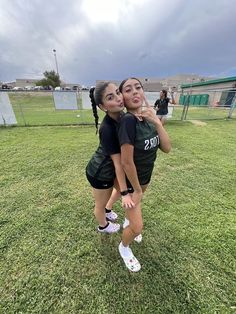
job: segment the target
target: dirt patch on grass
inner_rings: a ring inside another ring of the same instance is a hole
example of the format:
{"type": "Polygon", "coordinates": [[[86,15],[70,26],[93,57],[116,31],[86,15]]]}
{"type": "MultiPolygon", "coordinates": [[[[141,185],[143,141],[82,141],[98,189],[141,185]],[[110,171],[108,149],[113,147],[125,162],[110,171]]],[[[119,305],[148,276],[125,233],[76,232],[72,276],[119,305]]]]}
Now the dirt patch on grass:
{"type": "Polygon", "coordinates": [[[207,123],[199,120],[188,120],[193,124],[199,126],[203,126],[207,125],[207,123]]]}

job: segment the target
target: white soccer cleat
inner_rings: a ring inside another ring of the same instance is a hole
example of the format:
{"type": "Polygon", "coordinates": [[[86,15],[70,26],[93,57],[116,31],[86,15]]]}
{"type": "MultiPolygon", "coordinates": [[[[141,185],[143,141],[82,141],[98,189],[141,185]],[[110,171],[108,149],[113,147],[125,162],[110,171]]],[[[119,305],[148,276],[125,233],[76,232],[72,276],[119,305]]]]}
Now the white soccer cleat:
{"type": "Polygon", "coordinates": [[[109,234],[118,232],[120,229],[120,225],[115,223],[109,222],[107,227],[103,229],[98,228],[100,227],[97,228],[98,232],[103,233],[107,233],[109,234]]]}
{"type": "Polygon", "coordinates": [[[119,247],[118,247],[120,255],[122,258],[125,264],[129,271],[134,272],[138,272],[141,268],[141,266],[139,262],[133,254],[131,249],[129,248],[128,247],[129,253],[130,253],[128,257],[122,255],[122,251],[121,249],[122,243],[120,243],[119,247]]]}
{"type": "Polygon", "coordinates": [[[113,221],[117,220],[118,216],[112,209],[111,212],[106,213],[105,216],[106,214],[106,219],[109,221],[113,221]]]}

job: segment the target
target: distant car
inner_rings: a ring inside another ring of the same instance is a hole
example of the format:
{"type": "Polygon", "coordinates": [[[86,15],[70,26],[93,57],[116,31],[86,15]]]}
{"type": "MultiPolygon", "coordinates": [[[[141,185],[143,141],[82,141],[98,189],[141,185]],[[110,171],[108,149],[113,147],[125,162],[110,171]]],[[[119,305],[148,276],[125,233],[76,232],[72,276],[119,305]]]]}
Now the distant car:
{"type": "Polygon", "coordinates": [[[8,89],[11,89],[11,86],[9,86],[6,84],[2,84],[1,89],[6,89],[4,90],[8,89]]]}
{"type": "Polygon", "coordinates": [[[23,90],[23,88],[21,87],[16,86],[14,87],[13,88],[14,91],[19,90],[23,90]]]}
{"type": "Polygon", "coordinates": [[[27,90],[34,90],[34,86],[25,86],[24,89],[27,90]]]}
{"type": "Polygon", "coordinates": [[[56,88],[55,86],[55,91],[60,91],[61,89],[60,85],[59,87],[58,85],[56,88]]]}
{"type": "Polygon", "coordinates": [[[48,86],[44,86],[44,90],[52,90],[53,89],[49,84],[48,86]]]}
{"type": "Polygon", "coordinates": [[[43,90],[44,89],[43,86],[34,86],[34,90],[43,90]]]}

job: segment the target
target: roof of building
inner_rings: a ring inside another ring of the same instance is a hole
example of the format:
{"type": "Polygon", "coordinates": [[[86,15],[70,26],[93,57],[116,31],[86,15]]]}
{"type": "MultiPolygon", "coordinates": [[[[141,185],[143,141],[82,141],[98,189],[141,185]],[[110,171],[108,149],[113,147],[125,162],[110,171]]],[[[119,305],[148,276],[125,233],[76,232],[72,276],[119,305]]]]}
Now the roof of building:
{"type": "Polygon", "coordinates": [[[207,81],[200,82],[187,84],[183,84],[182,83],[181,88],[188,88],[197,86],[201,86],[214,84],[223,83],[227,82],[236,81],[236,76],[232,77],[228,77],[220,79],[216,79],[207,81]]]}

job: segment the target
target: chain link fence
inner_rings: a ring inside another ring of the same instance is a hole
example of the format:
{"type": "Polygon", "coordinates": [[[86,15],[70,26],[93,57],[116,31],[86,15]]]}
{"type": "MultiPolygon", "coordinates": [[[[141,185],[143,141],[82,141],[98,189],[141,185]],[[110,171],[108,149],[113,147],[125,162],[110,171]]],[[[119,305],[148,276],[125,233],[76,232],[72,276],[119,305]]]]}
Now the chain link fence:
{"type": "MultiPolygon", "coordinates": [[[[65,98],[65,105],[68,93],[72,93],[76,98],[77,104],[76,109],[65,109],[57,109],[53,92],[49,91],[8,91],[7,93],[14,112],[18,126],[39,126],[62,125],[83,125],[94,124],[94,120],[89,97],[89,91],[78,92],[66,91],[61,92],[61,99],[65,98]]],[[[208,90],[204,89],[204,91],[198,90],[197,93],[192,91],[181,93],[175,93],[176,105],[170,105],[168,119],[176,121],[185,120],[202,120],[217,119],[236,118],[236,89],[224,90],[208,90]]],[[[154,104],[155,100],[159,98],[159,92],[145,92],[146,96],[150,104],[154,104]]],[[[97,110],[101,121],[104,115],[103,111],[97,110]]],[[[0,104],[0,116],[1,114],[1,102],[0,104]]]]}
{"type": "Polygon", "coordinates": [[[206,90],[207,89],[202,90],[198,89],[197,91],[190,91],[180,94],[178,99],[178,103],[183,107],[182,109],[181,120],[196,120],[194,119],[203,120],[216,119],[235,118],[236,96],[236,89],[232,89],[206,90]]]}

